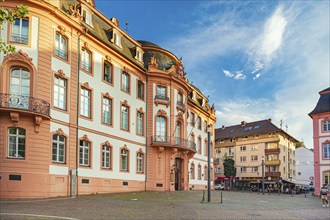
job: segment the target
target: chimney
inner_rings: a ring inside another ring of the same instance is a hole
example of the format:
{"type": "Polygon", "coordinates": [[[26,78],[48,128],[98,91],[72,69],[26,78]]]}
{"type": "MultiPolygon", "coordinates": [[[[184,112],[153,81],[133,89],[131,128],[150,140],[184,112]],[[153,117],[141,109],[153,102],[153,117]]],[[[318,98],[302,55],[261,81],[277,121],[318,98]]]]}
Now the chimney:
{"type": "Polygon", "coordinates": [[[224,124],[223,126],[222,124],[222,130],[226,129],[225,128],[224,124]]]}
{"type": "Polygon", "coordinates": [[[241,121],[241,125],[242,127],[246,125],[246,122],[245,121],[241,121]]]}
{"type": "Polygon", "coordinates": [[[270,118],[267,120],[270,122],[272,122],[272,119],[270,118]]]}

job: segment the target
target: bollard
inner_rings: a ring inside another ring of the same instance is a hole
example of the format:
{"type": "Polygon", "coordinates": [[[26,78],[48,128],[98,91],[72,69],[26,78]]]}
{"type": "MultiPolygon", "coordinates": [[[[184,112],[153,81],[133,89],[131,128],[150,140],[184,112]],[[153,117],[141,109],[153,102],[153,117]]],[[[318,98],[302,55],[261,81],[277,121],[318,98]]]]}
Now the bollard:
{"type": "Polygon", "coordinates": [[[221,193],[221,199],[220,203],[222,204],[223,202],[222,191],[221,193]]]}
{"type": "Polygon", "coordinates": [[[203,202],[205,201],[205,191],[203,191],[202,203],[203,202]]]}

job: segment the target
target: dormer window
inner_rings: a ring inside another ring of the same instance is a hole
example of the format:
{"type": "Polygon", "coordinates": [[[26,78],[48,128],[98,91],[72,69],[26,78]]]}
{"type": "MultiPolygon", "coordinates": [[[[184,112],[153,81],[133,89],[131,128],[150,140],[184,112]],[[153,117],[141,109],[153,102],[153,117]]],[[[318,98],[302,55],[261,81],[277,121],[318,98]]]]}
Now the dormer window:
{"type": "Polygon", "coordinates": [[[91,26],[92,26],[92,17],[91,13],[87,11],[83,8],[81,10],[82,20],[87,24],[91,26]]]}
{"type": "Polygon", "coordinates": [[[120,34],[117,30],[113,29],[113,35],[111,41],[112,42],[119,47],[122,48],[121,41],[121,36],[120,34]]]}
{"type": "Polygon", "coordinates": [[[143,62],[143,51],[139,48],[137,46],[136,50],[136,54],[135,59],[139,61],[139,62],[143,62]]]}

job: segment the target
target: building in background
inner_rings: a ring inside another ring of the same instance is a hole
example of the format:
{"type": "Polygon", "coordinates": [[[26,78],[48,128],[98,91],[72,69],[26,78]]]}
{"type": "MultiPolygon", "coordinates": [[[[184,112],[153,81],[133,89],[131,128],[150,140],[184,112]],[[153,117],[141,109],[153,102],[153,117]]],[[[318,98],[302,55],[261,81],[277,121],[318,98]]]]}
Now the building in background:
{"type": "Polygon", "coordinates": [[[247,122],[243,121],[238,125],[229,126],[216,129],[215,142],[215,161],[219,161],[217,166],[215,175],[216,179],[222,180],[225,178],[224,173],[223,162],[225,158],[231,158],[235,161],[236,173],[235,181],[237,186],[247,187],[252,183],[254,184],[261,183],[262,177],[262,160],[264,160],[264,180],[267,187],[277,188],[277,184],[280,179],[284,181],[291,182],[296,177],[296,168],[295,163],[296,159],[295,152],[295,145],[298,141],[286,132],[276,126],[269,119],[252,122],[247,122]]]}
{"type": "Polygon", "coordinates": [[[314,168],[315,190],[315,195],[320,195],[320,188],[326,183],[329,187],[330,181],[330,87],[320,92],[319,91],[320,97],[313,111],[309,113],[309,115],[313,121],[314,160],[314,168]]]}
{"type": "Polygon", "coordinates": [[[313,150],[309,149],[304,146],[303,146],[296,149],[296,183],[302,184],[303,185],[307,185],[314,186],[314,155],[313,150]]]}
{"type": "MultiPolygon", "coordinates": [[[[0,64],[6,68],[0,68],[0,198],[28,198],[83,195],[83,194],[149,190],[166,191],[196,189],[205,189],[207,185],[207,145],[214,143],[215,108],[209,105],[208,100],[197,88],[189,83],[182,61],[170,52],[152,43],[145,41],[137,41],[121,29],[116,18],[109,19],[96,9],[94,0],[26,0],[23,5],[28,6],[29,12],[26,18],[18,19],[12,24],[4,24],[0,34],[5,37],[5,42],[16,46],[17,52],[12,54],[0,54],[0,64]],[[210,126],[212,135],[208,143],[206,126],[210,126]]],[[[1,7],[13,9],[23,1],[4,1],[1,7]]]]}

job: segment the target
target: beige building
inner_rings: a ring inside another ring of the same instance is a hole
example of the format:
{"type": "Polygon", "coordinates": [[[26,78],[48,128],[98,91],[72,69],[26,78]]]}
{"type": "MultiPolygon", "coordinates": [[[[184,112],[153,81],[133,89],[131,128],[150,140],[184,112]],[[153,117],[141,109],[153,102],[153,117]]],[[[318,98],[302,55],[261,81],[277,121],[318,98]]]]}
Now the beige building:
{"type": "Polygon", "coordinates": [[[265,183],[274,184],[281,178],[288,181],[295,179],[296,172],[295,163],[295,143],[298,141],[286,132],[276,126],[269,119],[249,123],[244,121],[240,124],[216,129],[215,160],[219,164],[215,170],[215,177],[219,180],[225,180],[224,173],[223,162],[225,158],[231,158],[235,161],[236,173],[235,181],[247,187],[250,182],[254,183],[261,182],[262,178],[262,160],[264,160],[264,177],[265,183]]]}

